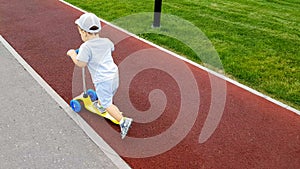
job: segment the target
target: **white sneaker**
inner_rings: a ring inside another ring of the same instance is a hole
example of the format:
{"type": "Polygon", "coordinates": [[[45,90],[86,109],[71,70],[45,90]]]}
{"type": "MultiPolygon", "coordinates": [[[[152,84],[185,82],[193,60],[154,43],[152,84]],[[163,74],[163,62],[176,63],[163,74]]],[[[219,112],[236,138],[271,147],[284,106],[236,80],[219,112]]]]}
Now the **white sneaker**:
{"type": "Polygon", "coordinates": [[[96,100],[94,103],[93,101],[93,105],[96,109],[97,108],[98,111],[103,114],[104,113],[106,112],[102,106],[101,108],[96,100]]]}
{"type": "Polygon", "coordinates": [[[134,119],[124,117],[124,122],[120,125],[121,129],[121,138],[124,139],[127,134],[133,120],[134,119]]]}

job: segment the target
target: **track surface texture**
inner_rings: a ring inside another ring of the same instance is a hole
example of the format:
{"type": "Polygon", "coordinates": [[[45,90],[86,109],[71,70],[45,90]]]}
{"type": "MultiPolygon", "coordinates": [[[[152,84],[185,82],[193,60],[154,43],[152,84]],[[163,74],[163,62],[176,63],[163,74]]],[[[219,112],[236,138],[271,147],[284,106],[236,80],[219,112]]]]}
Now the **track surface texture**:
{"type": "MultiPolygon", "coordinates": [[[[114,55],[115,61],[120,67],[120,88],[114,101],[125,114],[135,119],[127,138],[120,140],[119,127],[98,116],[85,111],[79,113],[105,141],[113,147],[132,168],[212,168],[217,169],[226,168],[268,168],[295,169],[300,168],[300,119],[299,115],[220,78],[216,77],[194,65],[187,63],[136,38],[128,35],[110,26],[103,24],[102,36],[110,38],[116,45],[114,55]],[[142,62],[154,62],[154,66],[144,69],[142,62]],[[161,64],[170,66],[163,69],[156,68],[161,64]],[[186,76],[181,74],[184,70],[188,69],[186,76]],[[142,70],[134,74],[131,70],[142,70]],[[128,59],[129,55],[135,59],[128,59]]],[[[77,48],[82,42],[73,21],[83,13],[56,0],[28,0],[24,1],[16,0],[0,0],[0,33],[49,85],[67,102],[79,93],[81,87],[80,74],[71,61],[66,55],[66,51],[71,48],[77,48]]]]}

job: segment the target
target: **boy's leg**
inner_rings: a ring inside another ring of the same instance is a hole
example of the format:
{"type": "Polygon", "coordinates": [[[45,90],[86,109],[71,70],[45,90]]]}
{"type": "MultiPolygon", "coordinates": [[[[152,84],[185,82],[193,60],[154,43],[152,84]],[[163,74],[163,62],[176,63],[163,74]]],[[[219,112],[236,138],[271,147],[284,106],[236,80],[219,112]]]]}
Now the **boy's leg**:
{"type": "Polygon", "coordinates": [[[125,118],[116,106],[112,104],[111,106],[110,106],[106,109],[108,113],[118,121],[120,122],[121,134],[121,138],[124,139],[127,134],[128,131],[130,127],[133,120],[130,118],[125,118]]]}
{"type": "Polygon", "coordinates": [[[113,117],[119,122],[123,119],[123,115],[122,114],[116,106],[112,104],[111,106],[110,106],[106,109],[109,114],[113,117]]]}
{"type": "Polygon", "coordinates": [[[99,99],[98,102],[94,102],[94,106],[96,106],[101,113],[107,112],[115,119],[119,122],[121,121],[123,117],[122,112],[120,112],[120,110],[114,105],[113,104],[107,108],[105,109],[102,105],[101,107],[101,103],[99,99]]]}
{"type": "Polygon", "coordinates": [[[101,109],[103,109],[99,111],[103,112],[107,111],[109,114],[119,122],[120,122],[121,132],[121,134],[122,140],[126,135],[132,122],[132,119],[123,117],[122,113],[120,111],[112,102],[113,97],[118,87],[118,78],[115,79],[111,80],[96,84],[95,86],[97,95],[99,100],[99,104],[101,101],[101,109]]]}

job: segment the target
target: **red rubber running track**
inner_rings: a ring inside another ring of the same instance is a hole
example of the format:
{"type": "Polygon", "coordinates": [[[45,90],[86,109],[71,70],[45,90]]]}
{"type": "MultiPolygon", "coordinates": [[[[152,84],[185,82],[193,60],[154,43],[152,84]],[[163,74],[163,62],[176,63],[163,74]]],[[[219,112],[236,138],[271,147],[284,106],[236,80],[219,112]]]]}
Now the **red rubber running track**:
{"type": "MultiPolygon", "coordinates": [[[[240,168],[288,168],[293,169],[300,168],[300,117],[295,113],[231,83],[223,80],[192,64],[185,63],[194,77],[200,100],[189,100],[190,105],[185,107],[184,117],[188,123],[190,120],[193,124],[178,122],[184,125],[175,128],[166,138],[171,142],[184,135],[177,143],[161,153],[138,152],[144,148],[135,141],[131,142],[129,138],[135,138],[141,142],[149,137],[156,136],[169,130],[174,123],[178,121],[183,95],[179,90],[180,86],[170,75],[161,70],[153,68],[144,70],[136,75],[130,84],[130,100],[137,110],[145,111],[150,108],[150,102],[147,95],[155,88],[164,91],[167,102],[166,107],[160,117],[148,123],[134,123],[127,139],[120,141],[117,127],[97,116],[84,111],[80,114],[94,129],[102,137],[119,152],[125,161],[133,168],[240,168]],[[226,94],[221,119],[213,133],[207,140],[199,140],[199,136],[202,132],[210,110],[218,110],[218,104],[213,104],[213,98],[223,97],[224,92],[226,94]],[[218,83],[226,85],[225,91],[211,91],[218,83]],[[136,155],[128,154],[126,149],[135,147],[136,155]],[[195,113],[188,111],[192,109],[194,104],[199,112],[195,113]],[[108,123],[115,133],[105,129],[108,123]],[[189,119],[194,115],[196,115],[194,119],[189,119]],[[188,129],[187,134],[183,134],[188,129]]],[[[65,54],[68,49],[78,47],[81,42],[80,37],[74,24],[74,20],[80,16],[81,12],[55,0],[28,0],[24,1],[16,0],[0,0],[0,33],[52,88],[68,103],[72,98],[72,84],[74,65],[65,54]]],[[[179,64],[178,59],[165,52],[160,51],[155,47],[122,32],[110,26],[106,26],[101,35],[111,38],[117,46],[114,55],[117,64],[122,64],[127,56],[143,49],[148,49],[159,53],[160,61],[169,63],[179,64]],[[123,36],[122,41],[117,42],[123,36]]],[[[120,110],[127,110],[127,104],[122,104],[122,98],[119,94],[117,99],[121,103],[120,110]]],[[[150,143],[150,150],[158,151],[155,143],[150,143]]],[[[163,136],[161,142],[156,142],[157,146],[165,141],[163,136]]],[[[120,91],[124,87],[124,82],[121,81],[120,91]]],[[[161,144],[158,148],[165,148],[161,144]]],[[[121,71],[121,75],[127,74],[121,71]]],[[[133,66],[138,63],[137,59],[133,66]]]]}

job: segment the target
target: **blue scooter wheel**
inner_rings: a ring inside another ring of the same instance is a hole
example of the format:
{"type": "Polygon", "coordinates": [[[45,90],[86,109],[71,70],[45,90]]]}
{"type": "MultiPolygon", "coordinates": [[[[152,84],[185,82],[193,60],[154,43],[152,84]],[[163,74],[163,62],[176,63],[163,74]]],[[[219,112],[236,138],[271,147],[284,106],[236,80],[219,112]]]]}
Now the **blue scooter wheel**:
{"type": "Polygon", "coordinates": [[[76,111],[74,112],[79,113],[81,110],[81,105],[79,101],[77,100],[71,100],[70,105],[73,111],[76,111]]]}
{"type": "Polygon", "coordinates": [[[92,102],[97,101],[95,100],[99,100],[98,99],[97,95],[95,91],[91,89],[89,89],[88,88],[87,93],[90,97],[92,102]]]}

